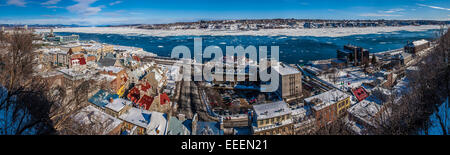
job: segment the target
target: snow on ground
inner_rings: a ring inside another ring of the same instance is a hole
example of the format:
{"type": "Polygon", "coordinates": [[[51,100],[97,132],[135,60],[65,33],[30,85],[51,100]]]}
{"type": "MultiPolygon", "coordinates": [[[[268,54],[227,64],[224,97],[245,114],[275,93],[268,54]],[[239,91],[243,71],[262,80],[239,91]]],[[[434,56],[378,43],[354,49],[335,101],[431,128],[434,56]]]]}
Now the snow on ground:
{"type": "MultiPolygon", "coordinates": [[[[447,97],[446,101],[439,107],[439,111],[434,114],[430,116],[430,120],[432,124],[431,126],[428,130],[428,134],[431,135],[443,135],[442,127],[440,124],[440,122],[437,116],[441,116],[440,117],[443,121],[443,125],[446,129],[448,135],[450,130],[450,111],[449,98],[447,97]]],[[[423,135],[425,134],[423,130],[418,133],[423,135]]]]}
{"type": "MultiPolygon", "coordinates": [[[[392,32],[399,31],[408,31],[412,32],[419,31],[423,31],[431,29],[439,29],[440,27],[436,25],[424,25],[422,26],[413,26],[391,27],[377,27],[355,28],[331,28],[309,29],[266,29],[255,31],[228,31],[206,30],[190,29],[192,30],[153,30],[141,29],[125,27],[87,27],[67,28],[63,28],[55,29],[54,32],[62,32],[85,33],[115,34],[130,35],[143,35],[164,37],[167,36],[200,36],[204,35],[211,36],[233,36],[240,35],[263,36],[304,36],[327,37],[338,37],[354,35],[373,34],[392,32]]],[[[39,29],[38,32],[48,32],[51,30],[45,29],[39,29]]]]}

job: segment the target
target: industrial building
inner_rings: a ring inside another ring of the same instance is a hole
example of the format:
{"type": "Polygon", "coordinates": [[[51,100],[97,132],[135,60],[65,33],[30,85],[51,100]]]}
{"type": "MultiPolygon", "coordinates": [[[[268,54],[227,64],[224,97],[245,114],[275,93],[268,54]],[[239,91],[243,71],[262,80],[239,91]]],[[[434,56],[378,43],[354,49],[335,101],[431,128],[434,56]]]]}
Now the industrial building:
{"type": "Polygon", "coordinates": [[[344,46],[343,50],[337,50],[337,58],[347,63],[347,65],[352,64],[355,66],[361,66],[370,62],[369,55],[370,54],[368,50],[361,47],[356,46],[352,45],[349,44],[344,46]]]}
{"type": "Polygon", "coordinates": [[[280,62],[278,66],[273,67],[273,68],[279,75],[279,87],[277,91],[277,92],[282,98],[286,103],[299,98],[302,97],[302,73],[298,70],[290,66],[280,62]]]}
{"type": "Polygon", "coordinates": [[[405,52],[406,52],[410,53],[415,54],[426,49],[431,47],[431,43],[428,41],[424,39],[420,40],[411,42],[408,42],[406,46],[404,48],[405,52]]]}

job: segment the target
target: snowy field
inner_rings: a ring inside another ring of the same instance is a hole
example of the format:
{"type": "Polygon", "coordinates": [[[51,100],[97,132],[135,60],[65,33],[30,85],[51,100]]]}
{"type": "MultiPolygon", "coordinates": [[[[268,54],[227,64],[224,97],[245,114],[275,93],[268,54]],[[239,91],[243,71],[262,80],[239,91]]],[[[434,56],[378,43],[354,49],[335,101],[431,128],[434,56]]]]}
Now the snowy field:
{"type": "MultiPolygon", "coordinates": [[[[54,32],[62,32],[85,33],[111,34],[134,35],[142,35],[163,37],[168,36],[234,36],[239,35],[262,36],[303,36],[326,37],[338,37],[355,35],[372,34],[376,34],[400,31],[408,31],[412,32],[419,31],[423,31],[433,29],[439,29],[440,27],[436,25],[426,25],[422,26],[413,26],[391,27],[377,27],[355,28],[331,28],[309,29],[265,29],[257,31],[229,31],[207,30],[152,30],[140,29],[125,27],[87,27],[67,28],[63,28],[55,29],[54,32]]],[[[45,29],[41,29],[37,32],[48,32],[51,30],[45,29]]]]}

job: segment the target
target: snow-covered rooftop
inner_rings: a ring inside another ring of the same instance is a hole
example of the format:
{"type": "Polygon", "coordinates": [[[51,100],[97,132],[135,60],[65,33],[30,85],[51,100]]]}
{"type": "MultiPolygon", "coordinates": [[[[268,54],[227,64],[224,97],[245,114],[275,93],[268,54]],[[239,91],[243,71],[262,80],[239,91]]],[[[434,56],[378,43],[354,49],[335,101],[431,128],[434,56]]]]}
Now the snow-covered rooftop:
{"type": "Polygon", "coordinates": [[[316,111],[329,106],[335,103],[351,96],[339,90],[334,89],[315,96],[310,97],[305,99],[305,102],[310,103],[314,100],[318,99],[318,103],[312,107],[316,111]]]}
{"type": "Polygon", "coordinates": [[[110,66],[105,67],[99,68],[102,70],[108,72],[110,71],[114,73],[118,73],[124,69],[120,67],[110,66]]]}
{"type": "Polygon", "coordinates": [[[280,64],[280,65],[273,66],[273,69],[281,75],[287,75],[296,74],[300,73],[300,71],[288,65],[281,63],[280,64]]]}
{"type": "Polygon", "coordinates": [[[276,102],[265,104],[254,105],[253,107],[256,113],[257,117],[258,120],[271,118],[285,115],[291,113],[291,109],[288,106],[284,101],[280,101],[276,102]]]}
{"type": "Polygon", "coordinates": [[[106,105],[105,107],[110,109],[116,112],[118,112],[122,110],[126,105],[131,105],[132,103],[131,101],[120,98],[116,98],[118,99],[113,99],[113,102],[106,105]]]}
{"type": "Polygon", "coordinates": [[[424,39],[416,41],[413,42],[414,46],[419,46],[424,44],[428,44],[426,43],[430,42],[424,39]]]}
{"type": "Polygon", "coordinates": [[[348,112],[355,117],[356,117],[361,121],[365,122],[366,124],[373,125],[373,123],[372,122],[377,113],[381,110],[382,106],[374,102],[368,101],[369,100],[364,100],[360,102],[352,107],[348,109],[348,112]]]}
{"type": "Polygon", "coordinates": [[[119,118],[127,122],[134,124],[143,128],[146,128],[150,122],[150,119],[152,112],[145,110],[132,107],[128,111],[123,114],[119,116],[119,118]]]}
{"type": "Polygon", "coordinates": [[[103,134],[107,134],[117,127],[122,123],[122,121],[101,111],[94,107],[90,105],[81,110],[80,112],[76,114],[73,118],[80,123],[81,123],[90,127],[92,127],[91,129],[100,131],[104,130],[103,134]]]}
{"type": "Polygon", "coordinates": [[[167,115],[163,113],[157,112],[151,112],[150,122],[147,127],[147,134],[150,135],[164,135],[166,134],[167,124],[168,123],[167,119],[167,115]]]}

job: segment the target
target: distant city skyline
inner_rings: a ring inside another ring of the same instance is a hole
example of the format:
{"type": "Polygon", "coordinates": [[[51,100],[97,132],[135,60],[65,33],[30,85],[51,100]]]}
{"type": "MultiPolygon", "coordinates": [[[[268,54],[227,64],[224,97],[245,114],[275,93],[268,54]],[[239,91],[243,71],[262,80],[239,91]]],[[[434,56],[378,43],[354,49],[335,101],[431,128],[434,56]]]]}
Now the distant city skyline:
{"type": "Polygon", "coordinates": [[[3,11],[0,15],[0,24],[62,24],[67,25],[74,24],[87,26],[106,25],[137,24],[154,24],[203,20],[244,19],[260,19],[283,18],[310,19],[376,19],[421,20],[450,20],[450,1],[446,0],[369,0],[365,1],[357,0],[324,0],[320,1],[306,0],[237,0],[219,1],[197,0],[186,1],[180,0],[163,1],[151,0],[140,1],[138,0],[106,0],[0,0],[0,9],[3,11]]]}

